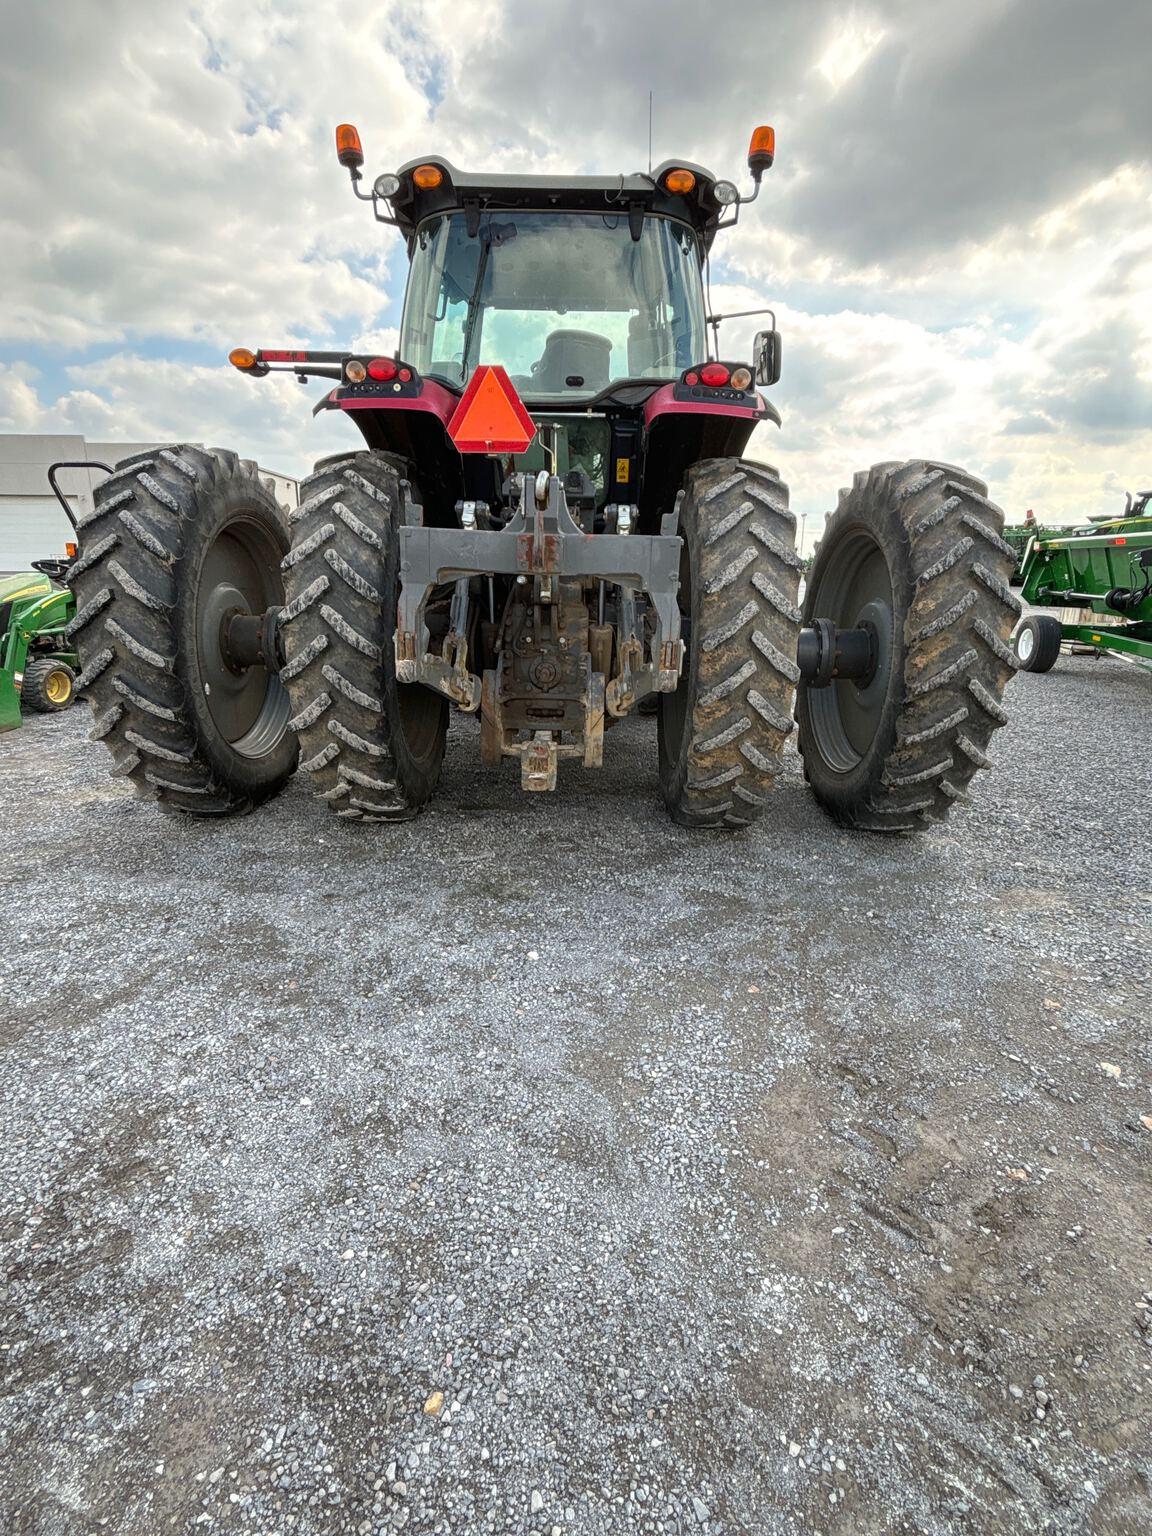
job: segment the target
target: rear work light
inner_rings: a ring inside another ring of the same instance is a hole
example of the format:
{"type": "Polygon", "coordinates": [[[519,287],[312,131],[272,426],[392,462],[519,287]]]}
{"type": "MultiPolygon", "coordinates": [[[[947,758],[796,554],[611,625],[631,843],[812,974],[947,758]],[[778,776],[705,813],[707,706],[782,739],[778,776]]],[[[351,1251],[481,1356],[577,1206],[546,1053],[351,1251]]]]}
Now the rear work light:
{"type": "Polygon", "coordinates": [[[722,363],[710,363],[699,369],[700,382],[709,387],[722,387],[728,384],[730,379],[729,369],[722,363]]]}

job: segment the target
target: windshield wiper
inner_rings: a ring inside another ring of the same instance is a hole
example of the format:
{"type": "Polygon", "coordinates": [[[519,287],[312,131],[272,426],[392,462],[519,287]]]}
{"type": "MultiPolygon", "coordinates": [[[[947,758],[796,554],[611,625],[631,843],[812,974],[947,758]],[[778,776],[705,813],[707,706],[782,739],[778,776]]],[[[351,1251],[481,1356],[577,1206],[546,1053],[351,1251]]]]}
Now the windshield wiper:
{"type": "Polygon", "coordinates": [[[462,361],[462,377],[467,378],[469,368],[472,342],[480,312],[480,296],[493,244],[504,244],[515,238],[518,232],[515,223],[507,222],[503,224],[489,224],[481,236],[481,247],[474,284],[468,302],[468,307],[463,340],[462,361]]]}

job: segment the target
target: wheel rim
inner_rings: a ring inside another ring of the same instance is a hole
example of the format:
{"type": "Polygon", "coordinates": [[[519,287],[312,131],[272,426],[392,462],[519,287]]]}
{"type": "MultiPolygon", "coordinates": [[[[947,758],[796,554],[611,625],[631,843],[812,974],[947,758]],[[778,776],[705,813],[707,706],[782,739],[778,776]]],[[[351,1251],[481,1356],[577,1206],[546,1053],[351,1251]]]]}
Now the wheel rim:
{"type": "Polygon", "coordinates": [[[59,707],[67,703],[71,695],[72,685],[71,680],[67,673],[57,670],[49,674],[45,684],[45,693],[49,701],[54,705],[59,707]]]}
{"type": "Polygon", "coordinates": [[[223,637],[227,621],[237,613],[258,614],[285,602],[278,547],[262,523],[241,514],[223,527],[207,551],[201,568],[197,594],[195,627],[201,683],[209,714],[220,735],[239,756],[261,759],[275,749],[285,734],[290,714],[288,695],[278,676],[257,665],[238,671],[224,655],[223,637]]]}
{"type": "Polygon", "coordinates": [[[1025,664],[1030,661],[1035,649],[1035,634],[1029,625],[1021,629],[1016,638],[1016,651],[1019,660],[1025,664]]]}
{"type": "Polygon", "coordinates": [[[816,745],[826,763],[836,772],[849,773],[864,759],[876,739],[889,692],[892,673],[894,633],[894,595],[890,570],[882,547],[868,530],[861,528],[844,533],[824,565],[808,605],[809,616],[829,619],[840,629],[867,627],[875,633],[877,664],[873,677],[861,684],[851,680],[838,680],[823,688],[808,687],[806,693],[809,716],[816,745]]]}

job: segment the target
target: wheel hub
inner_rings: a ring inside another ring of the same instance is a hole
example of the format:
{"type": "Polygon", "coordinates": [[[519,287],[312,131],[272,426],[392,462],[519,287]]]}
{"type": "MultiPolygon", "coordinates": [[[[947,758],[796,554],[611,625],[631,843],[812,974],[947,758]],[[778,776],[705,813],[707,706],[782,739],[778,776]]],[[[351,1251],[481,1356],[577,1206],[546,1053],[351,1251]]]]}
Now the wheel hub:
{"type": "Polygon", "coordinates": [[[240,519],[224,528],[204,557],[196,606],[197,661],[203,695],[213,721],[226,741],[243,756],[265,756],[283,735],[290,712],[287,694],[279,680],[274,637],[276,616],[283,599],[277,556],[260,528],[240,519]]]}
{"type": "Polygon", "coordinates": [[[869,532],[862,529],[846,536],[823,573],[819,591],[813,594],[813,607],[820,616],[804,630],[797,661],[810,692],[809,703],[812,726],[822,755],[835,772],[848,773],[860,763],[875,741],[891,685],[894,637],[892,580],[884,552],[869,532]]]}

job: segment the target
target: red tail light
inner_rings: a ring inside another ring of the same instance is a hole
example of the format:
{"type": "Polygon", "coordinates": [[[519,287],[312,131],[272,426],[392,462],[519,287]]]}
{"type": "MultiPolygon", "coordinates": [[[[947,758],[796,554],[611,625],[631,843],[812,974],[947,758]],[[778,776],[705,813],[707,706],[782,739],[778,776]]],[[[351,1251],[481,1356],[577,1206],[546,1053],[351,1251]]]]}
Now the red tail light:
{"type": "Polygon", "coordinates": [[[367,373],[373,380],[385,382],[394,379],[399,371],[399,366],[395,360],[377,358],[370,361],[367,366],[367,373]]]}
{"type": "Polygon", "coordinates": [[[720,363],[709,363],[700,369],[700,382],[709,387],[722,387],[728,384],[730,377],[730,371],[726,366],[720,363]]]}

